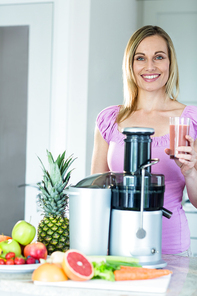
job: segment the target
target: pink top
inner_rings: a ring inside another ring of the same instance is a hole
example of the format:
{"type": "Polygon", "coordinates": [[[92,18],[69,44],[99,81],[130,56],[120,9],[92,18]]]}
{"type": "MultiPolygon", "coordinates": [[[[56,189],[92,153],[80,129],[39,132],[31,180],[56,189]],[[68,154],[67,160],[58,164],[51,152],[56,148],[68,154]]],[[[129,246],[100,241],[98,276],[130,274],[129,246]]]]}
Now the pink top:
{"type": "MultiPolygon", "coordinates": [[[[152,166],[151,171],[154,174],[161,174],[165,175],[165,184],[164,207],[174,213],[170,219],[163,217],[162,228],[162,254],[174,254],[186,251],[190,245],[190,233],[186,216],[181,204],[182,200],[183,190],[185,186],[185,180],[179,168],[176,164],[164,151],[165,148],[169,148],[169,134],[159,137],[152,137],[152,158],[159,158],[160,160],[158,163],[152,166]]],[[[115,122],[120,106],[111,106],[101,111],[97,118],[97,125],[104,139],[109,145],[107,160],[110,171],[117,172],[122,172],[124,167],[124,135],[118,131],[117,123],[115,122]]],[[[191,119],[190,126],[190,136],[194,138],[194,141],[197,137],[197,106],[186,106],[181,116],[184,117],[188,117],[191,119]]]]}

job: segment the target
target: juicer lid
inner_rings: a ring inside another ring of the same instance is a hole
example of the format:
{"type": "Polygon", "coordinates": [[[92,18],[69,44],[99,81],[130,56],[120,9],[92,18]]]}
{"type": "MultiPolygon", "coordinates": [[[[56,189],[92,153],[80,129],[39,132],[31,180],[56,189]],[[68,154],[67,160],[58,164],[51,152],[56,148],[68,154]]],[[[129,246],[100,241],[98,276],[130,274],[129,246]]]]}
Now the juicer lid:
{"type": "MultiPolygon", "coordinates": [[[[81,188],[102,188],[107,189],[111,188],[111,189],[120,187],[125,186],[132,188],[130,187],[136,187],[141,186],[141,178],[142,178],[141,174],[134,175],[126,174],[122,172],[108,172],[104,173],[91,175],[83,179],[77,183],[74,187],[81,188]]],[[[165,179],[164,175],[160,174],[150,174],[149,172],[145,171],[145,186],[149,187],[153,185],[157,187],[158,186],[164,186],[165,184],[165,179]]]]}
{"type": "Polygon", "coordinates": [[[126,127],[128,128],[123,128],[122,131],[123,134],[132,135],[130,134],[145,135],[152,135],[156,132],[155,131],[153,128],[141,127],[126,127]]]}
{"type": "Polygon", "coordinates": [[[116,183],[117,182],[116,179],[117,178],[116,173],[110,172],[105,172],[107,173],[103,173],[91,175],[83,179],[76,184],[75,187],[80,188],[112,188],[116,183]]]}

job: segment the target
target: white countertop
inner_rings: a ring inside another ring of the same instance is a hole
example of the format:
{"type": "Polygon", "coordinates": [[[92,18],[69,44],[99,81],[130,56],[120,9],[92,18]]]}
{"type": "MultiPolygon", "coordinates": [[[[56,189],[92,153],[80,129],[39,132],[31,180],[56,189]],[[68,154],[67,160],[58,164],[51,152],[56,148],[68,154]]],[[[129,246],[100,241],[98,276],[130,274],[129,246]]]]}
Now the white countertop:
{"type": "MultiPolygon", "coordinates": [[[[136,293],[128,292],[109,291],[105,290],[87,289],[55,287],[41,286],[35,286],[31,280],[31,273],[20,274],[16,274],[0,273],[0,296],[31,296],[35,295],[44,296],[98,296],[123,296],[136,295],[136,293]]],[[[173,271],[171,279],[167,292],[164,294],[154,294],[154,296],[162,296],[160,295],[174,296],[178,295],[183,296],[193,296],[197,295],[197,257],[184,257],[173,255],[163,255],[162,257],[167,263],[167,268],[173,271]]],[[[138,293],[137,296],[153,296],[148,293],[138,293]]]]}

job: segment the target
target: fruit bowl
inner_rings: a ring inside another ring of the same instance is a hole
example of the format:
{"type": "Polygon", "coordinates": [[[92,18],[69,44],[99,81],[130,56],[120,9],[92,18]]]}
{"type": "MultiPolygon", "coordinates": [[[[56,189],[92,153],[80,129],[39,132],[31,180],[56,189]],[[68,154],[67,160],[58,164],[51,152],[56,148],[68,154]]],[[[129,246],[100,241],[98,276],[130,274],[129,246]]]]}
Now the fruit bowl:
{"type": "Polygon", "coordinates": [[[38,263],[36,264],[31,264],[15,265],[0,265],[0,273],[22,273],[33,272],[40,264],[38,263]]]}

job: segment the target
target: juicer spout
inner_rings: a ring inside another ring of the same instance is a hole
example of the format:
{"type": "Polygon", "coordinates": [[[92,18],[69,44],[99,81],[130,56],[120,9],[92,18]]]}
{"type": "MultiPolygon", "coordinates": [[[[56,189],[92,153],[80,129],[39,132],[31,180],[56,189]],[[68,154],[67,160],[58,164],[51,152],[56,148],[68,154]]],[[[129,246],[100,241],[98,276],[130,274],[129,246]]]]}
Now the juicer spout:
{"type": "Polygon", "coordinates": [[[163,207],[161,208],[162,214],[163,216],[169,219],[170,219],[173,213],[165,208],[163,207]]]}

